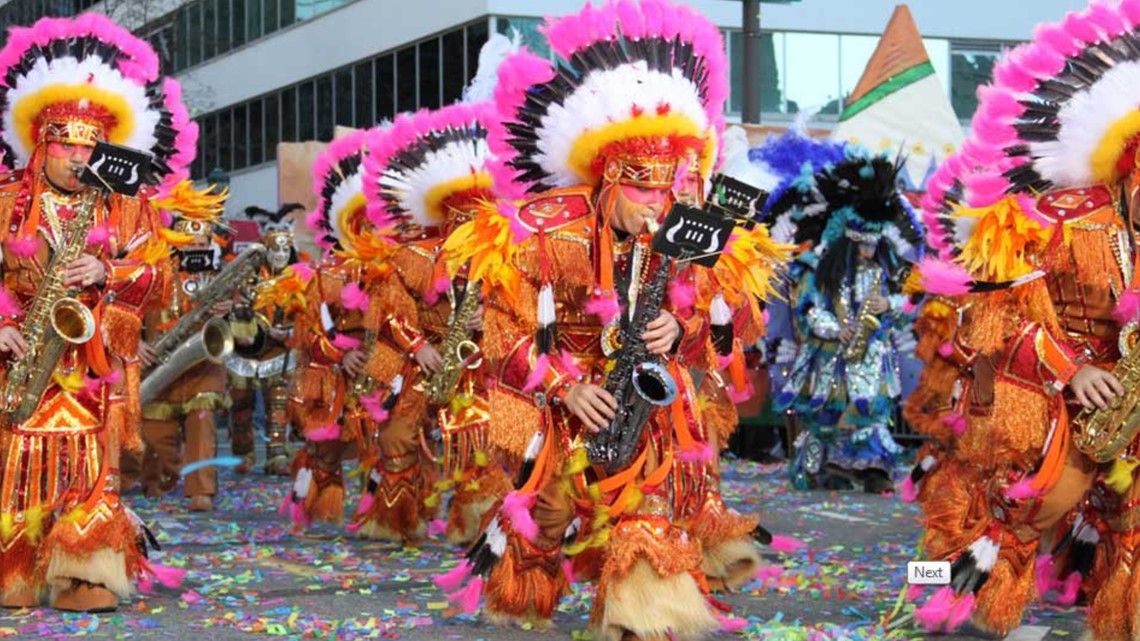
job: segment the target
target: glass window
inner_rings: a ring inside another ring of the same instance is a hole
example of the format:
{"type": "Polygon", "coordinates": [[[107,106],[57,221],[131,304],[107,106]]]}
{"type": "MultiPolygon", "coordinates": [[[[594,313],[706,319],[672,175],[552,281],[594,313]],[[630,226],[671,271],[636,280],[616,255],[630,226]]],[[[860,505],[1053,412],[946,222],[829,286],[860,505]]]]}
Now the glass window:
{"type": "Polygon", "coordinates": [[[192,171],[197,178],[205,175],[204,167],[205,165],[208,135],[207,125],[205,117],[197,120],[199,127],[199,134],[197,142],[197,151],[193,165],[192,171]]]}
{"type": "Polygon", "coordinates": [[[299,140],[298,134],[297,113],[297,88],[290,88],[285,90],[281,94],[280,115],[281,119],[280,132],[280,140],[284,142],[295,142],[299,140]]]}
{"type": "MultiPolygon", "coordinates": [[[[263,4],[263,33],[267,35],[275,31],[279,28],[279,23],[278,0],[262,0],[263,4]]],[[[287,2],[291,0],[281,0],[287,2]]]]}
{"type": "Polygon", "coordinates": [[[442,48],[441,57],[443,66],[442,77],[442,103],[446,105],[451,104],[461,99],[464,88],[469,81],[465,76],[466,67],[465,62],[464,29],[460,28],[444,34],[441,39],[442,48]]]}
{"type": "Polygon", "coordinates": [[[275,94],[264,98],[264,150],[265,161],[272,161],[276,159],[277,144],[282,141],[282,125],[279,118],[280,112],[280,95],[275,94]]]}
{"type": "Polygon", "coordinates": [[[991,48],[985,45],[975,46],[954,47],[951,54],[950,95],[953,109],[960,120],[968,120],[972,118],[978,106],[976,91],[978,86],[991,80],[994,65],[1000,55],[1000,51],[996,45],[991,48]]]}
{"type": "Polygon", "coordinates": [[[192,66],[196,65],[202,61],[202,32],[203,28],[202,17],[202,5],[195,3],[186,9],[188,16],[187,65],[192,66]]]}
{"type": "Polygon", "coordinates": [[[510,36],[513,31],[517,31],[521,37],[522,42],[529,50],[537,55],[550,58],[552,54],[546,38],[537,29],[543,22],[542,18],[524,17],[497,17],[496,22],[496,31],[502,34],[510,36]]]}
{"type": "MultiPolygon", "coordinates": [[[[255,40],[261,37],[262,33],[262,0],[246,0],[246,30],[245,37],[247,41],[255,40]]],[[[274,2],[277,0],[270,0],[269,1],[274,2]]]]}
{"type": "Polygon", "coordinates": [[[390,54],[377,58],[374,63],[375,71],[375,119],[377,123],[386,119],[393,119],[395,112],[395,89],[394,56],[390,54]]]}
{"type": "Polygon", "coordinates": [[[316,139],[324,141],[331,140],[336,122],[334,110],[336,101],[334,97],[333,74],[326,74],[316,80],[316,100],[315,104],[317,125],[316,139]]]}
{"type": "Polygon", "coordinates": [[[396,79],[396,92],[397,112],[414,111],[418,106],[418,99],[416,94],[418,86],[416,75],[416,46],[409,46],[399,51],[396,55],[397,66],[396,79]]]}
{"type": "Polygon", "coordinates": [[[231,34],[232,44],[234,48],[242,46],[246,41],[246,9],[247,5],[252,4],[252,0],[233,0],[231,10],[231,34]]]}
{"type": "Polygon", "coordinates": [[[335,72],[335,85],[334,90],[336,110],[335,115],[335,124],[349,127],[354,126],[355,120],[353,116],[354,99],[353,80],[353,69],[349,66],[335,72]]]}
{"type": "Polygon", "coordinates": [[[227,171],[231,171],[235,168],[234,163],[234,153],[232,118],[232,110],[223,110],[218,117],[218,166],[227,171]]]}
{"type": "Polygon", "coordinates": [[[419,107],[423,108],[436,109],[440,107],[440,40],[435,38],[419,43],[419,107]]]}
{"type": "Polygon", "coordinates": [[[249,128],[247,118],[247,108],[246,103],[233,107],[233,161],[232,169],[238,169],[250,166],[249,151],[249,128]]]}
{"type": "Polygon", "coordinates": [[[864,36],[840,35],[840,79],[842,95],[845,100],[855,89],[880,40],[878,36],[864,36]]]}
{"type": "MultiPolygon", "coordinates": [[[[218,4],[217,9],[217,47],[218,55],[221,55],[229,51],[233,45],[231,22],[231,0],[217,0],[218,4]]],[[[240,4],[245,0],[232,0],[232,4],[240,4]]]]}
{"type": "Polygon", "coordinates": [[[470,25],[466,29],[466,40],[467,54],[466,58],[467,70],[466,79],[474,78],[478,67],[478,55],[482,46],[486,43],[489,38],[489,22],[484,20],[470,25]]]}
{"type": "Polygon", "coordinates": [[[217,8],[218,0],[206,0],[202,4],[202,34],[203,46],[202,61],[213,59],[218,53],[217,45],[220,38],[220,35],[217,23],[217,8]]]}
{"type": "Polygon", "coordinates": [[[297,111],[298,115],[298,128],[297,132],[298,140],[302,142],[314,140],[316,136],[316,117],[315,113],[316,101],[314,83],[310,81],[303,83],[297,87],[298,101],[297,111]]]}
{"type": "MultiPolygon", "coordinates": [[[[265,162],[265,152],[264,143],[266,136],[264,129],[263,106],[263,100],[255,99],[248,104],[248,129],[249,151],[249,165],[255,166],[265,162]]],[[[276,122],[273,126],[276,130],[276,122]]]]}
{"type": "Polygon", "coordinates": [[[215,114],[204,118],[201,125],[202,130],[201,135],[205,142],[203,152],[203,176],[211,170],[218,165],[217,142],[218,120],[218,116],[215,114]]]}
{"type": "Polygon", "coordinates": [[[189,13],[184,9],[177,12],[175,16],[174,64],[176,69],[180,70],[188,66],[187,53],[188,33],[189,13]]]}
{"type": "Polygon", "coordinates": [[[951,75],[950,64],[951,60],[949,40],[943,39],[924,38],[923,42],[935,72],[947,95],[950,95],[950,85],[951,75]]]}
{"type": "Polygon", "coordinates": [[[354,92],[355,110],[354,125],[359,128],[371,127],[375,122],[372,61],[357,64],[354,70],[354,92]]]}
{"type": "Polygon", "coordinates": [[[284,28],[292,24],[298,20],[297,11],[297,4],[300,0],[280,0],[279,6],[280,8],[280,28],[284,28]]]}
{"type": "Polygon", "coordinates": [[[839,75],[839,36],[835,34],[787,33],[785,37],[785,69],[784,73],[785,113],[793,114],[805,109],[817,110],[821,113],[838,115],[841,102],[839,75]]]}

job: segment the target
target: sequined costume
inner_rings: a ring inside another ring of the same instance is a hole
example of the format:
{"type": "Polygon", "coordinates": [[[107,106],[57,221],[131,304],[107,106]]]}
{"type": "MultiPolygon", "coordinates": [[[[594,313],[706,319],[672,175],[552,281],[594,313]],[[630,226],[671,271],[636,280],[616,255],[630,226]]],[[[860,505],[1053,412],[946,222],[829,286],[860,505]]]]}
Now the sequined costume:
{"type": "Polygon", "coordinates": [[[1089,639],[1119,641],[1139,638],[1135,557],[1140,530],[1132,515],[1138,492],[1135,482],[1136,442],[1132,442],[1112,462],[1097,466],[1073,435],[1082,403],[1074,390],[1088,374],[1112,370],[1121,359],[1122,328],[1140,318],[1136,274],[1137,157],[1136,85],[1119,79],[1136,72],[1140,3],[1128,1],[1117,5],[1097,4],[1035,31],[1039,39],[1015,49],[995,67],[993,83],[980,89],[981,103],[960,159],[934,176],[928,206],[940,259],[920,265],[924,290],[956,300],[961,311],[957,333],[941,353],[960,365],[961,412],[947,416],[956,433],[930,459],[917,493],[934,559],[952,562],[952,585],[923,594],[913,617],[928,630],[949,630],[968,622],[1001,635],[1018,626],[1031,599],[1039,598],[1071,604],[1083,595],[1089,604],[1089,639]],[[1069,72],[1083,66],[1086,52],[1103,57],[1106,62],[1082,74],[1069,72]],[[1049,55],[1057,64],[1028,68],[1023,61],[1049,55]]]}
{"type": "Polygon", "coordinates": [[[258,303],[259,293],[275,287],[275,279],[288,277],[286,269],[299,260],[293,240],[292,221],[285,216],[299,209],[300,205],[288,204],[275,213],[248,207],[246,214],[257,221],[261,229],[261,243],[267,247],[267,264],[243,287],[233,313],[234,353],[227,362],[233,454],[245,459],[236,471],[247,474],[254,466],[254,409],[259,394],[264,405],[267,437],[264,472],[273,475],[289,475],[289,424],[286,408],[288,389],[297,364],[297,355],[289,345],[293,330],[293,313],[286,300],[280,305],[269,301],[258,303]]]}
{"type": "MultiPolygon", "coordinates": [[[[75,298],[93,313],[93,334],[67,346],[31,417],[17,424],[4,420],[4,467],[0,475],[0,603],[9,607],[36,607],[45,601],[59,610],[110,611],[133,592],[134,581],[149,572],[141,523],[119,499],[119,447],[139,450],[138,346],[142,314],[167,299],[169,283],[162,227],[147,200],[160,182],[193,158],[196,137],[174,81],[159,82],[157,57],[147,44],[102,16],[90,13],[76,20],[43,19],[30,28],[13,29],[0,56],[8,65],[0,95],[3,108],[5,163],[9,171],[0,190],[0,239],[3,243],[2,327],[23,331],[20,324],[38,296],[56,296],[40,291],[51,256],[72,242],[86,243],[85,255],[97,257],[104,279],[85,276],[75,284],[75,298]],[[155,153],[155,170],[136,198],[103,192],[92,203],[93,223],[85,239],[69,237],[88,191],[69,170],[68,184],[47,177],[63,163],[85,162],[98,139],[155,153]]],[[[5,376],[14,365],[5,355],[5,376]]]]}
{"type": "Polygon", "coordinates": [[[571,579],[563,565],[571,567],[575,578],[598,585],[590,621],[598,637],[603,639],[702,638],[720,626],[707,598],[700,543],[677,523],[672,491],[684,483],[676,457],[701,457],[708,444],[699,440],[701,416],[692,379],[676,357],[707,341],[707,317],[662,295],[667,324],[679,331],[662,362],[678,388],[672,401],[652,412],[638,436],[632,462],[608,473],[599,460],[590,461],[585,449],[586,428],[570,405],[593,385],[602,385],[616,352],[611,330],[645,304],[658,273],[677,274],[648,248],[651,236],[636,228],[668,206],[677,169],[693,152],[706,173],[715,163],[725,85],[723,45],[717,28],[691,9],[656,0],[635,3],[612,3],[548,22],[542,27],[555,53],[571,67],[558,73],[549,61],[524,51],[508,57],[501,68],[494,102],[499,115],[488,122],[496,205],[483,208],[470,231],[471,279],[483,283],[486,309],[483,351],[492,361],[497,385],[488,390],[491,441],[519,466],[516,488],[486,517],[480,536],[460,566],[437,580],[465,610],[474,611],[483,596],[486,615],[494,621],[523,620],[546,626],[571,579]],[[627,219],[635,194],[649,194],[636,226],[627,219]]]}

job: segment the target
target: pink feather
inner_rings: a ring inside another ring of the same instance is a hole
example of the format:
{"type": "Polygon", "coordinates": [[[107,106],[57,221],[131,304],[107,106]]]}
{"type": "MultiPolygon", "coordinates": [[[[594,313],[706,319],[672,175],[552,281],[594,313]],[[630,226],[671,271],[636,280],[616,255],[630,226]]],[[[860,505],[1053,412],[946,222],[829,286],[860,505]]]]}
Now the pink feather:
{"type": "Polygon", "coordinates": [[[92,246],[102,246],[106,251],[110,251],[110,246],[111,232],[107,225],[99,225],[90,229],[87,238],[87,245],[92,246]]]}
{"type": "Polygon", "coordinates": [[[584,372],[575,361],[572,353],[560,350],[558,354],[559,363],[561,364],[563,372],[572,378],[579,379],[584,376],[584,372]]]}
{"type": "Polygon", "coordinates": [[[694,464],[706,464],[713,460],[715,455],[712,445],[707,443],[696,444],[694,449],[681,451],[678,453],[678,457],[682,462],[694,464]]]}
{"type": "Polygon", "coordinates": [[[7,317],[14,317],[18,318],[24,315],[23,311],[12,294],[4,287],[0,285],[0,315],[7,317]]]}
{"type": "Polygon", "coordinates": [[[783,553],[790,553],[807,547],[807,543],[791,537],[780,535],[773,535],[770,547],[774,550],[783,553]]]}
{"type": "Polygon", "coordinates": [[[1064,581],[1060,583],[1060,594],[1056,597],[1055,602],[1060,605],[1066,606],[1070,606],[1076,603],[1083,580],[1082,575],[1078,572],[1073,572],[1068,575],[1064,581]]]}
{"type": "Polygon", "coordinates": [[[928,632],[935,632],[941,629],[948,619],[955,602],[953,589],[947,586],[937,590],[931,598],[924,604],[915,609],[913,616],[928,632]]]}
{"type": "Polygon", "coordinates": [[[1140,25],[1140,0],[1122,0],[1118,6],[1118,10],[1127,22],[1134,26],[1140,25]]]}
{"type": "Polygon", "coordinates": [[[980,85],[977,90],[977,94],[980,105],[978,111],[985,118],[993,119],[1008,123],[1024,114],[1026,108],[1020,104],[1016,96],[993,85],[980,85]]]}
{"type": "Polygon", "coordinates": [[[724,355],[717,354],[717,368],[722,370],[725,369],[731,365],[734,359],[734,356],[732,353],[724,355]]]}
{"type": "Polygon", "coordinates": [[[291,491],[287,491],[284,496],[282,502],[279,506],[277,511],[280,516],[285,516],[289,515],[291,508],[293,504],[291,491]]]}
{"type": "Polygon", "coordinates": [[[428,522],[428,535],[431,537],[437,537],[445,535],[447,530],[447,522],[440,519],[434,519],[428,522]]]}
{"type": "Polygon", "coordinates": [[[1067,59],[1054,49],[1035,43],[1027,48],[1017,61],[1027,73],[1037,78],[1047,78],[1055,75],[1063,69],[1067,59]]]}
{"type": "Polygon", "coordinates": [[[146,562],[145,568],[148,573],[152,574],[159,583],[166,587],[174,589],[180,587],[187,573],[186,570],[157,563],[146,562]]]}
{"type": "Polygon", "coordinates": [[[1128,289],[1121,297],[1114,310],[1114,316],[1121,324],[1125,324],[1135,321],[1140,320],[1140,290],[1136,289],[1128,289]]]}
{"type": "Polygon", "coordinates": [[[956,263],[927,258],[922,260],[919,267],[920,275],[920,285],[924,291],[929,293],[953,296],[969,293],[973,280],[969,273],[961,266],[956,263]]]}
{"type": "Polygon", "coordinates": [[[357,402],[368,411],[373,420],[378,423],[383,423],[387,421],[389,417],[389,412],[383,408],[383,404],[381,398],[381,393],[378,391],[375,393],[359,397],[357,402]]]}
{"type": "Polygon", "coordinates": [[[159,215],[160,221],[163,226],[168,228],[172,226],[174,219],[173,215],[169,212],[165,210],[160,210],[159,215]]]}
{"type": "Polygon", "coordinates": [[[917,584],[913,584],[908,586],[905,599],[908,601],[912,602],[916,601],[922,597],[925,591],[926,587],[925,585],[917,584]]]}
{"type": "Polygon", "coordinates": [[[912,478],[908,475],[900,486],[900,497],[903,502],[908,503],[914,503],[918,497],[918,490],[912,478]]]}
{"type": "Polygon", "coordinates": [[[350,522],[345,525],[345,529],[350,533],[355,534],[359,532],[363,528],[364,522],[350,522]]]}
{"type": "Polygon", "coordinates": [[[1006,489],[1005,495],[1008,499],[1016,501],[1039,497],[1041,494],[1040,490],[1032,487],[1032,480],[1028,478],[1023,478],[1015,484],[1006,489]]]}
{"type": "Polygon", "coordinates": [[[41,241],[38,236],[22,236],[24,237],[13,238],[9,239],[6,244],[9,252],[20,258],[28,258],[34,256],[40,246],[41,241]]]}
{"type": "Polygon", "coordinates": [[[684,310],[692,308],[695,303],[696,297],[695,289],[692,284],[686,283],[679,281],[672,281],[669,285],[668,292],[670,303],[674,310],[684,310]]]}
{"type": "Polygon", "coordinates": [[[971,593],[967,593],[956,601],[951,608],[947,618],[946,625],[948,630],[955,630],[968,621],[973,616],[975,605],[975,596],[971,593]]]}
{"type": "Polygon", "coordinates": [[[306,226],[315,231],[323,231],[323,228],[321,224],[323,220],[323,211],[316,209],[307,213],[305,217],[306,226]]]}
{"type": "Polygon", "coordinates": [[[948,358],[952,356],[955,350],[954,346],[952,341],[946,341],[939,346],[938,350],[938,354],[943,358],[948,358]]]}
{"type": "Polygon", "coordinates": [[[1101,2],[1092,2],[1086,11],[1087,19],[1108,39],[1115,38],[1124,32],[1128,28],[1124,18],[1118,9],[1101,2]]]}
{"type": "Polygon", "coordinates": [[[455,603],[461,608],[464,613],[471,615],[477,612],[484,585],[483,577],[475,576],[468,583],[464,588],[459,591],[452,594],[447,597],[448,602],[455,603]]]}
{"type": "Polygon", "coordinates": [[[1053,576],[1055,560],[1052,554],[1042,554],[1036,557],[1035,566],[1035,580],[1038,596],[1039,598],[1044,599],[1047,594],[1054,590],[1056,584],[1058,583],[1053,576]]]}
{"type": "Polygon", "coordinates": [[[915,314],[917,311],[917,305],[908,297],[903,304],[903,312],[906,314],[915,314]]]}
{"type": "Polygon", "coordinates": [[[585,308],[586,313],[593,315],[599,319],[603,325],[610,323],[621,311],[616,296],[612,294],[608,296],[600,294],[596,294],[587,301],[585,308]]]}
{"type": "Polygon", "coordinates": [[[1041,46],[1047,46],[1061,56],[1070,57],[1077,55],[1082,49],[1082,43],[1071,37],[1058,23],[1042,23],[1035,30],[1033,39],[1041,46]]]}
{"type": "Polygon", "coordinates": [[[320,442],[338,440],[341,434],[341,429],[338,424],[332,423],[309,431],[305,436],[307,440],[314,442],[320,442]]]}
{"type": "Polygon", "coordinates": [[[167,78],[163,81],[164,105],[171,115],[172,121],[171,125],[176,131],[173,154],[167,161],[168,165],[176,175],[187,173],[187,169],[196,157],[199,134],[199,128],[197,123],[190,119],[188,109],[183,100],[181,85],[174,78],[167,78]]]}
{"type": "Polygon", "coordinates": [[[549,355],[542,354],[537,359],[534,367],[527,376],[523,390],[525,392],[531,392],[538,388],[543,382],[547,372],[549,371],[551,364],[549,355]]]}
{"type": "Polygon", "coordinates": [[[563,559],[562,566],[563,572],[568,584],[572,585],[577,582],[577,580],[573,568],[573,563],[568,559],[563,559]]]}
{"type": "Polygon", "coordinates": [[[961,437],[965,432],[968,426],[968,422],[965,416],[958,412],[952,412],[943,418],[943,424],[951,430],[956,436],[961,437]]]}
{"type": "Polygon", "coordinates": [[[510,521],[512,528],[527,541],[532,543],[536,540],[538,533],[538,528],[530,512],[538,496],[532,493],[522,494],[517,491],[512,491],[505,496],[502,503],[502,512],[510,521]]]}
{"type": "Polygon", "coordinates": [[[739,390],[735,387],[731,385],[725,387],[726,396],[735,404],[741,404],[746,402],[752,398],[755,392],[753,385],[749,382],[744,390],[739,390]]]}
{"type": "Polygon", "coordinates": [[[137,583],[137,587],[140,593],[144,595],[149,595],[154,593],[154,583],[153,578],[149,575],[144,573],[138,577],[137,583]]]}
{"type": "MultiPolygon", "coordinates": [[[[1021,45],[1008,53],[1006,59],[995,66],[993,74],[995,84],[1001,87],[1016,93],[1024,93],[1032,91],[1036,86],[1037,82],[1035,78],[1026,72],[1024,68],[1017,64],[1017,58],[1022,54],[1018,52],[1027,45],[1021,45]]],[[[976,127],[973,133],[977,134],[976,127]]],[[[978,136],[983,140],[986,138],[978,136]]]]}
{"type": "Polygon", "coordinates": [[[471,574],[472,566],[468,560],[462,559],[455,568],[445,573],[436,575],[433,579],[433,583],[440,589],[446,592],[454,592],[471,574]]]}
{"type": "Polygon", "coordinates": [[[1090,19],[1088,14],[1084,12],[1069,12],[1062,21],[1061,26],[1069,36],[1087,45],[1095,43],[1101,39],[1096,24],[1090,19]]]}
{"type": "Polygon", "coordinates": [[[347,283],[342,289],[341,294],[342,303],[346,309],[354,310],[358,310],[362,312],[367,312],[369,305],[369,299],[368,295],[361,287],[358,283],[347,283]]]}
{"type": "Polygon", "coordinates": [[[374,504],[374,499],[373,495],[369,493],[365,493],[361,498],[355,513],[357,516],[365,514],[370,511],[374,504]]]}
{"type": "Polygon", "coordinates": [[[748,626],[748,620],[734,617],[729,617],[716,611],[713,611],[714,616],[720,624],[720,629],[725,632],[734,633],[741,631],[748,626]]]}
{"type": "Polygon", "coordinates": [[[297,276],[301,281],[306,283],[314,276],[314,271],[312,267],[306,263],[299,262],[291,265],[290,268],[297,276]]]}
{"type": "Polygon", "coordinates": [[[351,351],[361,347],[362,344],[360,340],[345,334],[337,334],[332,342],[333,346],[342,351],[351,351]]]}
{"type": "Polygon", "coordinates": [[[1010,185],[1009,180],[1000,173],[987,172],[972,174],[966,177],[962,182],[970,192],[970,202],[980,205],[994,204],[1004,198],[1010,185]]]}

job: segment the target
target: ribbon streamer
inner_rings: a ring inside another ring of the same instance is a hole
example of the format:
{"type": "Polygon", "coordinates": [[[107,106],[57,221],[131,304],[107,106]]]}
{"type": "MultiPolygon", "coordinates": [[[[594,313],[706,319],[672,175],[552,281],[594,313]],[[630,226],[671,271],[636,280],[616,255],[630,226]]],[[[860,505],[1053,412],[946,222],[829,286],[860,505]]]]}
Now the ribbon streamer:
{"type": "Polygon", "coordinates": [[[236,467],[242,463],[243,459],[239,457],[230,456],[228,457],[219,457],[201,460],[183,466],[179,475],[184,477],[194,472],[204,468],[213,466],[224,467],[236,467]]]}

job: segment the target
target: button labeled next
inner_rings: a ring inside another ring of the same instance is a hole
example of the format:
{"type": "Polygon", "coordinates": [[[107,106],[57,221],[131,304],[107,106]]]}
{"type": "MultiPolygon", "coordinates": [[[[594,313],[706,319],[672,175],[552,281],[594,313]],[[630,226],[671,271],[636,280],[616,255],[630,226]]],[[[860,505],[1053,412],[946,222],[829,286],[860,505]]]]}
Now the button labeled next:
{"type": "Polygon", "coordinates": [[[910,561],[907,566],[907,583],[913,585],[946,585],[950,583],[951,565],[949,561],[936,561],[922,562],[910,561]]]}

